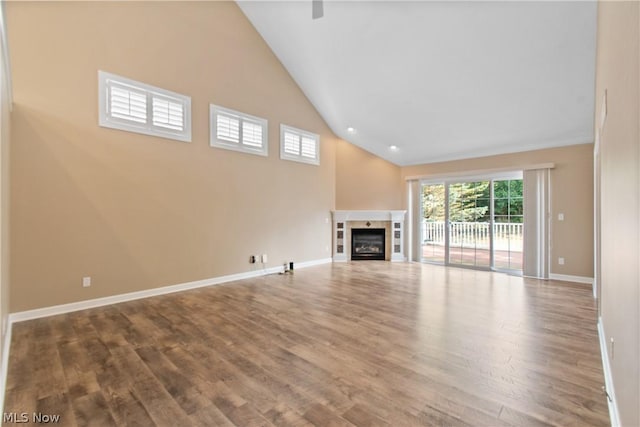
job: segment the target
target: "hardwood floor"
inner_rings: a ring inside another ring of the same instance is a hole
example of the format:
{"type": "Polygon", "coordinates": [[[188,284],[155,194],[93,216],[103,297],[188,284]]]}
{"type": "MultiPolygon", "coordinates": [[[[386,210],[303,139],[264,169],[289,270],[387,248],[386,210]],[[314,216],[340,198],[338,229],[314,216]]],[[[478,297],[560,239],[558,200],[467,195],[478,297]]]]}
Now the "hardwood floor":
{"type": "Polygon", "coordinates": [[[5,407],[5,412],[59,414],[62,425],[205,426],[605,426],[609,423],[606,399],[600,390],[604,382],[597,335],[595,306],[589,286],[559,282],[546,282],[492,273],[427,265],[380,262],[357,262],[313,267],[296,271],[294,275],[275,275],[14,324],[5,407]]]}

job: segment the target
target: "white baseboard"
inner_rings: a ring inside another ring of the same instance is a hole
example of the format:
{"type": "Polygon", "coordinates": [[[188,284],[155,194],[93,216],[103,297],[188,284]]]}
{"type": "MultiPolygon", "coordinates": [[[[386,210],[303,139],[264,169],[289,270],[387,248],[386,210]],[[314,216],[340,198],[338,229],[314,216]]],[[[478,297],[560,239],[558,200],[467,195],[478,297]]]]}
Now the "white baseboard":
{"type": "Polygon", "coordinates": [[[11,340],[12,332],[12,325],[9,319],[7,320],[8,324],[4,337],[0,366],[0,413],[4,415],[4,407],[5,395],[7,379],[9,358],[11,340]]]}
{"type": "Polygon", "coordinates": [[[611,425],[613,427],[620,427],[620,420],[619,415],[613,382],[610,363],[609,361],[607,347],[606,339],[601,316],[598,320],[598,332],[602,359],[606,390],[611,400],[607,399],[611,425]]]}
{"type": "MultiPolygon", "coordinates": [[[[0,414],[4,414],[4,406],[11,340],[13,323],[97,307],[128,301],[166,294],[215,285],[272,274],[280,273],[284,270],[283,266],[229,275],[146,290],[66,304],[19,312],[13,313],[8,316],[0,364],[0,414]]],[[[304,268],[333,262],[330,258],[302,262],[294,264],[296,269],[304,268]]]]}
{"type": "Polygon", "coordinates": [[[587,284],[592,285],[594,280],[592,277],[588,277],[568,275],[550,273],[548,278],[552,280],[565,281],[579,283],[587,284]]]}
{"type": "Polygon", "coordinates": [[[297,263],[294,264],[295,269],[304,268],[319,265],[325,264],[332,263],[332,258],[323,258],[325,259],[321,259],[303,262],[297,263]]]}
{"type": "MultiPolygon", "coordinates": [[[[223,276],[190,282],[117,295],[59,305],[13,313],[9,314],[9,322],[13,323],[61,314],[114,304],[129,301],[188,290],[203,287],[216,285],[234,281],[258,277],[270,274],[280,273],[284,270],[283,266],[269,268],[223,276]]],[[[331,263],[331,258],[322,259],[296,263],[294,268],[298,269],[322,264],[331,263]]]]}

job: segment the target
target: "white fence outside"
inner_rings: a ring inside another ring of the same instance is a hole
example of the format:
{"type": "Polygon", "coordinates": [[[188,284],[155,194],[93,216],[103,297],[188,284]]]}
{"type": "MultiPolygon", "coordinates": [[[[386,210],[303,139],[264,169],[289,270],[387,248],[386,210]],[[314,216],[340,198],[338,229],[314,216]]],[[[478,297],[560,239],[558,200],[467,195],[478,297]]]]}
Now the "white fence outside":
{"type": "MultiPolygon", "coordinates": [[[[472,247],[489,249],[490,239],[490,223],[462,222],[451,222],[450,246],[472,247]]],[[[523,223],[493,223],[494,245],[494,249],[499,250],[522,251],[523,243],[523,223]]],[[[422,225],[422,245],[435,245],[444,246],[445,238],[445,223],[441,221],[431,221],[423,220],[422,225]]]]}

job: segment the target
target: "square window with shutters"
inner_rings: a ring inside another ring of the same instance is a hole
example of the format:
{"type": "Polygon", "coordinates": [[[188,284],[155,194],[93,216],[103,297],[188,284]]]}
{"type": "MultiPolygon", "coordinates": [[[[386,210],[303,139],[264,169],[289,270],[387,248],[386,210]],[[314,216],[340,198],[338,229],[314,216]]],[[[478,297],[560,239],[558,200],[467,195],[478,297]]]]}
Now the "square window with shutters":
{"type": "Polygon", "coordinates": [[[132,132],[172,139],[185,142],[191,142],[191,101],[190,97],[156,87],[99,70],[98,74],[99,84],[99,126],[132,132]]]}
{"type": "Polygon", "coordinates": [[[320,165],[320,142],[319,135],[285,125],[281,123],[280,136],[280,157],[284,160],[289,160],[317,165],[320,165]]]}
{"type": "Polygon", "coordinates": [[[210,107],[210,146],[220,148],[265,156],[268,156],[268,121],[264,119],[226,108],[211,104],[210,107]]]}

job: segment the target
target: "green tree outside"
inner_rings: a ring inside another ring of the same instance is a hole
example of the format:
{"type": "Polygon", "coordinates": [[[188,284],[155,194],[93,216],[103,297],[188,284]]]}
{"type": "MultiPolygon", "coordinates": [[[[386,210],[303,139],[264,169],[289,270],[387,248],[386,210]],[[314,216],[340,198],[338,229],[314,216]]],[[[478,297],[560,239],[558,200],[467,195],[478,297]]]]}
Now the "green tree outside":
{"type": "MultiPolygon", "coordinates": [[[[449,186],[449,200],[450,220],[454,222],[490,222],[491,181],[472,182],[454,183],[449,186]]],[[[494,194],[494,222],[500,222],[523,223],[523,182],[520,178],[516,180],[493,180],[494,194]]],[[[445,220],[445,210],[444,201],[445,193],[443,184],[435,184],[433,185],[423,185],[422,190],[422,201],[423,215],[426,220],[432,222],[441,222],[445,220]]]]}

